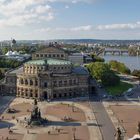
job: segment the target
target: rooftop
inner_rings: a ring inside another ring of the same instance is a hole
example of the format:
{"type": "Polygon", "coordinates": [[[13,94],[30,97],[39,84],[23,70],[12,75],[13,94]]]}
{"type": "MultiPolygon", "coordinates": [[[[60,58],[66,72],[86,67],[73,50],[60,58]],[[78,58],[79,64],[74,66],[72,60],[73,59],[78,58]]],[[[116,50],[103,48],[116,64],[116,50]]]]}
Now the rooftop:
{"type": "Polygon", "coordinates": [[[19,67],[13,70],[9,71],[10,74],[18,74],[23,73],[23,67],[19,67]]]}
{"type": "Polygon", "coordinates": [[[47,47],[45,48],[40,50],[34,53],[34,54],[41,53],[65,53],[65,51],[63,49],[55,47],[47,47]]]}
{"type": "Polygon", "coordinates": [[[26,64],[40,65],[48,65],[46,64],[51,65],[69,65],[72,63],[69,61],[56,59],[48,58],[47,59],[39,60],[34,60],[26,62],[26,64]]]}
{"type": "Polygon", "coordinates": [[[84,75],[89,75],[89,73],[87,69],[83,67],[79,66],[78,67],[74,67],[72,70],[72,72],[77,74],[84,75]]]}

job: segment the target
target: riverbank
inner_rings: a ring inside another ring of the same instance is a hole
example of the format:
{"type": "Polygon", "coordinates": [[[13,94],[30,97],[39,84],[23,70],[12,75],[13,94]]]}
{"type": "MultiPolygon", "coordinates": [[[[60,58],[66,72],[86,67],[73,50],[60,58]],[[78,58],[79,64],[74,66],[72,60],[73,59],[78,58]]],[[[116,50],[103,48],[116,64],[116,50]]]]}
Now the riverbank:
{"type": "Polygon", "coordinates": [[[112,55],[105,55],[107,56],[102,56],[105,60],[105,62],[109,62],[111,60],[116,60],[123,63],[132,71],[135,69],[140,69],[140,57],[130,56],[125,56],[127,55],[122,56],[112,55]]]}

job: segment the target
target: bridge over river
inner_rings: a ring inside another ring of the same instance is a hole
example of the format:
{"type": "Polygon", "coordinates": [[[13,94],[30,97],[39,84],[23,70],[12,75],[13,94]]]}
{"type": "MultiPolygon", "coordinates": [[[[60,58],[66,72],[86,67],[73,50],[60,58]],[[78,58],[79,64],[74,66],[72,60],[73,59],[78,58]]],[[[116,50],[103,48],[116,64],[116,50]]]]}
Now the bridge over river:
{"type": "Polygon", "coordinates": [[[105,48],[103,52],[104,55],[108,54],[117,55],[125,55],[123,54],[127,55],[126,54],[128,55],[128,50],[120,49],[115,49],[105,48]]]}

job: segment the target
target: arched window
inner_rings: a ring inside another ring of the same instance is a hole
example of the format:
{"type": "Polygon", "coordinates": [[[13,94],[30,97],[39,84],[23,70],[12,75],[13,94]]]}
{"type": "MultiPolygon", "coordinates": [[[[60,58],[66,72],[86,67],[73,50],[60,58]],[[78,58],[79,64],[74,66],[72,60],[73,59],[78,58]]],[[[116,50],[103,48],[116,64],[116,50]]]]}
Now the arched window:
{"type": "Polygon", "coordinates": [[[30,97],[33,97],[33,95],[34,94],[30,93],[30,97]]]}
{"type": "Polygon", "coordinates": [[[32,86],[33,85],[33,81],[31,79],[30,81],[30,85],[32,86]]]}
{"type": "Polygon", "coordinates": [[[35,97],[38,98],[38,94],[36,93],[35,92],[35,97]]]}
{"type": "Polygon", "coordinates": [[[22,78],[20,81],[21,84],[24,84],[24,80],[22,78]]]}
{"type": "Polygon", "coordinates": [[[48,85],[46,81],[44,84],[44,87],[47,87],[48,85]]]}
{"type": "Polygon", "coordinates": [[[38,86],[38,81],[36,79],[35,84],[35,86],[38,86]]]}
{"type": "Polygon", "coordinates": [[[25,79],[25,85],[28,85],[28,81],[29,80],[25,79]]]}
{"type": "Polygon", "coordinates": [[[35,96],[37,99],[38,95],[38,90],[35,90],[35,96]]]}

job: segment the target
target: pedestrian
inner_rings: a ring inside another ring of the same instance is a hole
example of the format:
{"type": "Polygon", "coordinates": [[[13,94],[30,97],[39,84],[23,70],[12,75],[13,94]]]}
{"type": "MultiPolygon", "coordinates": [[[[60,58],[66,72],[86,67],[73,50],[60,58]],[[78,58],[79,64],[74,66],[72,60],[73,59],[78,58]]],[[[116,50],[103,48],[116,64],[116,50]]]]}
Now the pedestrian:
{"type": "Polygon", "coordinates": [[[60,133],[60,129],[56,129],[58,130],[58,133],[60,133]]]}

